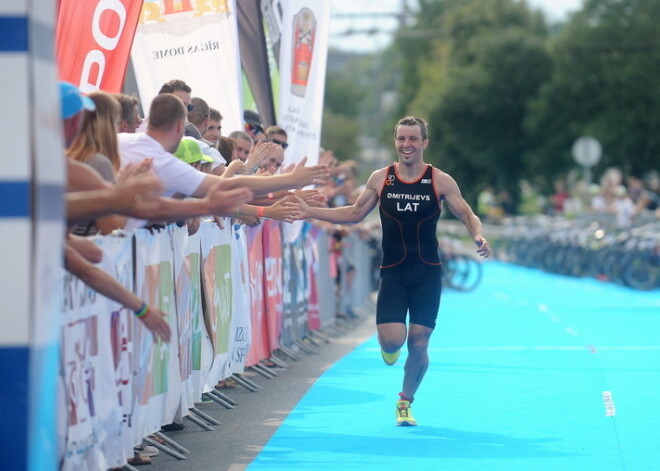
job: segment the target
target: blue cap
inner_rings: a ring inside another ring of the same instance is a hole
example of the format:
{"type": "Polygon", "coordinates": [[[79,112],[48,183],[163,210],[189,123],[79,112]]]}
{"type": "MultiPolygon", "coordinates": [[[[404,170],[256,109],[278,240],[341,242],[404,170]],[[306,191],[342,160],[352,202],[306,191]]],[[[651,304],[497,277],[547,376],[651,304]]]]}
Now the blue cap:
{"type": "Polygon", "coordinates": [[[80,91],[78,87],[68,82],[60,81],[59,84],[61,112],[61,118],[66,119],[71,117],[83,110],[94,111],[96,107],[94,102],[80,91]]]}

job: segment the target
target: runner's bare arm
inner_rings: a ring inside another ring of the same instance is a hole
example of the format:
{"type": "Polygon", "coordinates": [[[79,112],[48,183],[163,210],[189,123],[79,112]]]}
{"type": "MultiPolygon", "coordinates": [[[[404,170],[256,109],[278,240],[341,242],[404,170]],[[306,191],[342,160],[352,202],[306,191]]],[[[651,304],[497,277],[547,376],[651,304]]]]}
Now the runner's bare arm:
{"type": "Polygon", "coordinates": [[[444,198],[450,211],[462,222],[478,247],[477,252],[481,257],[488,258],[491,254],[491,249],[487,240],[483,235],[483,227],[480,220],[462,196],[461,192],[457,184],[453,178],[447,174],[435,168],[434,181],[437,182],[437,187],[444,198]]]}
{"type": "Polygon", "coordinates": [[[329,208],[313,207],[304,202],[301,198],[297,198],[299,209],[298,219],[304,219],[311,218],[340,224],[345,223],[357,223],[364,219],[374,208],[377,204],[379,199],[379,195],[385,179],[387,167],[373,172],[367,182],[365,190],[361,193],[354,204],[346,206],[334,208],[329,208]]]}

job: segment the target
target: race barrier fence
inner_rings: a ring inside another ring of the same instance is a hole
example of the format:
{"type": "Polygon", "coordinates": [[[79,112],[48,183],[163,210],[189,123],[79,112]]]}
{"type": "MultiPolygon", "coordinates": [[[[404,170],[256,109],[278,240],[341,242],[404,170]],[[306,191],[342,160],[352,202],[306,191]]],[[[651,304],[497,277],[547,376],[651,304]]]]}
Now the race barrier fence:
{"type": "Polygon", "coordinates": [[[314,332],[334,325],[338,309],[358,309],[368,304],[371,285],[368,273],[371,262],[367,243],[354,234],[345,237],[344,252],[338,256],[329,250],[330,236],[311,224],[305,222],[298,238],[292,242],[283,242],[279,223],[269,220],[254,228],[237,225],[225,217],[220,227],[214,222],[204,220],[195,234],[189,235],[186,227],[171,225],[156,233],[141,228],[133,233],[99,237],[94,239],[104,254],[101,267],[147,302],[165,312],[172,331],[170,344],[155,340],[144,325],[127,309],[89,289],[78,279],[68,274],[63,274],[63,313],[61,326],[59,427],[61,466],[62,470],[103,469],[124,466],[144,437],[159,431],[161,427],[187,415],[204,394],[212,391],[218,382],[272,357],[279,348],[296,349],[296,344],[314,332]],[[341,282],[336,284],[336,273],[342,273],[341,282]]]}

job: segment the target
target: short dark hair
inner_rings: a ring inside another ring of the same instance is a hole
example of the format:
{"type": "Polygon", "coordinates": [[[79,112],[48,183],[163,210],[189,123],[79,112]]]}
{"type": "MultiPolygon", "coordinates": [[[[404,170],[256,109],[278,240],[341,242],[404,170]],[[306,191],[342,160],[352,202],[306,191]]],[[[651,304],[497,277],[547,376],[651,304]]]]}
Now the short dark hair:
{"type": "Polygon", "coordinates": [[[120,121],[125,121],[129,122],[133,119],[133,115],[136,106],[139,106],[139,100],[134,96],[121,93],[113,93],[112,96],[119,102],[120,106],[120,121]]]}
{"type": "Polygon", "coordinates": [[[172,93],[175,91],[182,91],[187,93],[191,93],[192,91],[191,87],[186,84],[183,80],[173,79],[163,84],[158,94],[168,93],[172,93]]]}
{"type": "Polygon", "coordinates": [[[199,127],[202,123],[209,115],[209,107],[206,101],[199,97],[192,97],[191,102],[193,108],[188,114],[188,121],[199,127]]]}
{"type": "Polygon", "coordinates": [[[187,112],[186,106],[180,98],[170,93],[163,93],[154,98],[150,106],[148,126],[150,128],[166,131],[170,130],[179,121],[185,119],[187,112]]]}
{"type": "Polygon", "coordinates": [[[209,119],[215,121],[220,121],[224,118],[223,117],[219,111],[220,110],[218,110],[214,108],[210,108],[209,111],[209,119]]]}
{"type": "Polygon", "coordinates": [[[409,126],[415,126],[415,125],[419,126],[423,140],[426,140],[428,137],[428,126],[426,122],[421,118],[416,117],[412,116],[407,116],[400,119],[395,126],[394,131],[394,135],[395,139],[397,130],[400,125],[409,126]]]}

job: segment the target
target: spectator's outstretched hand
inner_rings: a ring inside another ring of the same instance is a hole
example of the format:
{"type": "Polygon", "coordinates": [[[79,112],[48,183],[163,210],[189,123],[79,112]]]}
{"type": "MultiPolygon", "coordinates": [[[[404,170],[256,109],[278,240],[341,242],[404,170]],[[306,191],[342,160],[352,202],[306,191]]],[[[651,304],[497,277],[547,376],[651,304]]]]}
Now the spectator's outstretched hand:
{"type": "Polygon", "coordinates": [[[224,189],[226,185],[226,181],[220,180],[212,185],[204,198],[210,206],[211,214],[221,216],[228,216],[238,211],[240,206],[250,201],[254,198],[252,191],[247,188],[241,187],[228,190],[224,189]]]}
{"type": "Polygon", "coordinates": [[[113,194],[112,201],[113,212],[130,216],[142,219],[149,219],[152,214],[160,207],[160,202],[159,198],[164,190],[162,183],[157,177],[150,175],[142,176],[130,176],[119,181],[112,189],[113,194]]]}
{"type": "Polygon", "coordinates": [[[254,227],[260,224],[261,220],[259,217],[255,216],[242,214],[242,215],[233,218],[236,220],[236,221],[249,227],[254,227]]]}
{"type": "Polygon", "coordinates": [[[293,196],[286,197],[279,200],[270,206],[266,207],[268,218],[274,219],[285,222],[292,222],[298,219],[299,208],[293,196]]]}
{"type": "Polygon", "coordinates": [[[327,207],[327,200],[326,196],[321,193],[318,189],[311,189],[307,190],[297,190],[292,193],[301,198],[308,205],[314,207],[327,207]]]}
{"type": "Polygon", "coordinates": [[[116,179],[117,183],[122,182],[134,177],[145,176],[149,176],[153,175],[152,171],[153,162],[153,158],[146,158],[136,164],[134,163],[129,163],[119,171],[116,179]]]}
{"type": "Polygon", "coordinates": [[[322,164],[309,167],[306,167],[307,157],[304,157],[295,167],[292,173],[296,178],[297,187],[303,187],[310,184],[323,184],[329,176],[329,170],[327,166],[322,164]]]}
{"type": "Polygon", "coordinates": [[[240,160],[233,160],[227,165],[222,178],[228,178],[234,175],[245,175],[249,173],[249,170],[245,163],[240,160]]]}
{"type": "Polygon", "coordinates": [[[291,200],[295,206],[295,215],[294,213],[295,220],[299,220],[306,219],[310,217],[309,211],[311,210],[311,207],[301,198],[299,196],[293,195],[291,200]]]}
{"type": "Polygon", "coordinates": [[[166,319],[166,314],[159,309],[151,306],[149,306],[147,313],[142,317],[139,318],[152,333],[154,336],[154,340],[160,338],[165,342],[170,342],[171,331],[166,319]]]}

